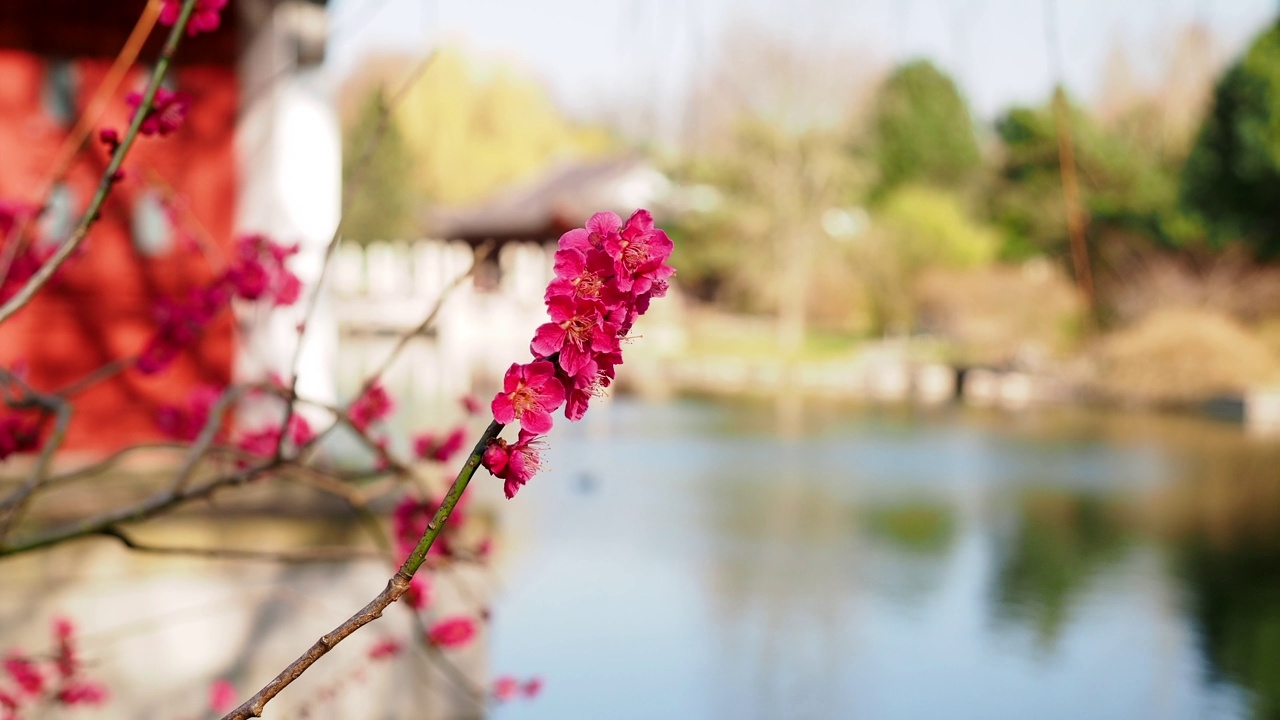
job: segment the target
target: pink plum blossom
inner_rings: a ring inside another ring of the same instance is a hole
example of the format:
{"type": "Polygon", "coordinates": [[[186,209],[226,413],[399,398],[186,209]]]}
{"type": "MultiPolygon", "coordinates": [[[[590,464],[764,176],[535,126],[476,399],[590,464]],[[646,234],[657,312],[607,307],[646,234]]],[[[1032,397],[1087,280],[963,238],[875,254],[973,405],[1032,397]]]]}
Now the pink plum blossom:
{"type": "Polygon", "coordinates": [[[534,699],[541,691],[544,684],[542,678],[538,677],[533,677],[526,682],[522,689],[523,694],[526,699],[534,699]]]}
{"type": "Polygon", "coordinates": [[[482,457],[482,463],[490,473],[504,481],[504,493],[509,500],[541,469],[541,453],[544,448],[541,436],[522,429],[516,442],[511,444],[500,438],[496,438],[490,443],[482,457]]]}
{"type": "Polygon", "coordinates": [[[618,350],[617,326],[604,320],[604,306],[595,300],[574,298],[563,296],[553,296],[547,301],[548,314],[553,321],[538,327],[531,345],[531,351],[538,357],[548,357],[559,352],[558,365],[571,375],[577,374],[589,361],[593,353],[612,352],[618,350]]]}
{"type": "Polygon", "coordinates": [[[219,714],[225,713],[236,707],[236,690],[232,683],[224,679],[217,679],[210,684],[209,691],[209,706],[212,711],[219,714]]]}
{"type": "MultiPolygon", "coordinates": [[[[201,33],[215,32],[221,25],[221,13],[229,0],[197,0],[186,29],[186,34],[191,37],[201,33]]],[[[182,0],[162,0],[162,4],[159,22],[164,25],[171,26],[177,23],[182,9],[182,0]]]]}
{"type": "Polygon", "coordinates": [[[521,684],[517,678],[509,675],[505,675],[499,677],[494,680],[492,692],[494,699],[500,702],[506,702],[515,698],[520,694],[521,684]]]}
{"type": "Polygon", "coordinates": [[[604,242],[604,249],[614,261],[617,287],[624,292],[633,292],[637,295],[648,292],[654,281],[668,279],[674,272],[665,262],[672,252],[673,243],[664,232],[653,227],[652,217],[646,210],[637,210],[619,233],[607,237],[604,242]]]}
{"type": "Polygon", "coordinates": [[[474,638],[476,631],[475,623],[471,618],[464,616],[454,616],[437,622],[427,631],[427,639],[431,644],[444,649],[455,649],[465,646],[474,638]]]}
{"type": "Polygon", "coordinates": [[[3,666],[10,677],[22,691],[30,695],[39,695],[45,688],[45,678],[33,661],[16,652],[13,652],[3,660],[3,666]]]}
{"type": "MultiPolygon", "coordinates": [[[[144,117],[139,129],[142,134],[148,136],[157,135],[163,137],[175,132],[183,124],[190,110],[191,96],[184,92],[174,92],[161,87],[156,92],[151,107],[144,117]]],[[[136,112],[141,107],[144,96],[139,92],[131,92],[126,97],[126,101],[136,112]]]]}
{"type": "Polygon", "coordinates": [[[395,638],[388,637],[381,640],[369,649],[367,655],[370,660],[378,661],[380,660],[389,659],[398,655],[403,651],[404,646],[402,642],[395,638]]]}
{"type": "Polygon", "coordinates": [[[360,396],[352,403],[348,411],[347,416],[352,425],[361,431],[366,431],[371,424],[385,418],[392,410],[394,406],[389,394],[381,384],[375,382],[360,396]]]}
{"type": "Polygon", "coordinates": [[[547,361],[536,361],[528,364],[513,364],[505,374],[503,391],[497,394],[491,403],[491,408],[497,423],[508,424],[519,421],[523,428],[539,434],[549,432],[553,425],[551,414],[564,402],[565,390],[556,377],[555,365],[547,361]]]}

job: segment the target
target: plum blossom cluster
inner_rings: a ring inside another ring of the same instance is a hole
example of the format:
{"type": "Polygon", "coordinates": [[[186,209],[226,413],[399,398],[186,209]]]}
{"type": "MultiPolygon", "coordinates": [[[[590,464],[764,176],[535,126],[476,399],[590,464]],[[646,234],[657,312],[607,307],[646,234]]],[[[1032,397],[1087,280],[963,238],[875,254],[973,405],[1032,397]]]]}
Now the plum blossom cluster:
{"type": "Polygon", "coordinates": [[[19,720],[27,710],[34,712],[47,709],[50,704],[68,707],[101,705],[107,698],[107,691],[102,685],[84,677],[75,638],[75,629],[70,620],[60,618],[53,621],[55,649],[51,657],[38,657],[29,655],[19,650],[10,650],[0,662],[3,668],[5,680],[0,682],[0,720],[19,720]]]}
{"type": "Polygon", "coordinates": [[[301,293],[301,280],[287,268],[286,261],[300,251],[300,244],[284,245],[274,242],[263,234],[250,234],[241,237],[236,244],[236,258],[223,276],[224,281],[233,288],[235,296],[250,302],[268,300],[275,306],[289,306],[297,301],[301,293]]]}
{"type": "Polygon", "coordinates": [[[38,270],[55,251],[52,246],[36,242],[29,242],[15,249],[10,249],[9,243],[20,241],[16,231],[19,226],[34,219],[37,209],[29,205],[12,201],[0,200],[0,256],[9,255],[11,259],[0,283],[0,302],[6,302],[16,294],[38,270]]]}
{"type": "Polygon", "coordinates": [[[551,321],[539,327],[529,347],[536,360],[526,364],[513,364],[505,374],[503,388],[490,403],[495,421],[504,425],[519,421],[521,430],[514,444],[497,437],[486,449],[481,462],[491,473],[504,481],[504,492],[509,499],[539,470],[543,445],[540,438],[552,429],[552,416],[563,404],[565,417],[573,422],[582,418],[590,401],[613,383],[616,365],[622,364],[621,341],[627,337],[637,318],[648,310],[651,300],[665,295],[674,270],[667,262],[674,245],[665,232],[655,227],[650,212],[638,209],[625,223],[614,213],[596,213],[583,228],[573,229],[561,236],[554,262],[555,277],[548,286],[544,298],[551,321]]]}
{"type": "Polygon", "coordinates": [[[40,420],[17,414],[7,414],[0,417],[0,462],[6,459],[11,455],[35,452],[40,448],[42,435],[42,424],[40,420]]]}
{"type": "MultiPolygon", "coordinates": [[[[420,460],[441,463],[446,463],[464,447],[467,437],[467,429],[465,424],[458,424],[451,430],[443,434],[430,431],[425,431],[413,436],[413,449],[415,457],[420,460]]],[[[460,399],[460,404],[469,416],[478,415],[482,408],[479,401],[473,396],[467,395],[460,399]]]]}
{"type": "MultiPolygon", "coordinates": [[[[165,137],[177,131],[185,120],[190,110],[191,96],[187,93],[179,91],[172,91],[159,87],[151,105],[144,116],[138,131],[144,135],[165,137]]],[[[100,133],[99,137],[113,152],[118,144],[118,137],[114,130],[106,129],[100,133]]],[[[139,92],[131,92],[126,97],[126,101],[134,110],[135,116],[141,106],[144,96],[139,92]]]]}
{"type": "Polygon", "coordinates": [[[277,306],[291,305],[298,300],[302,283],[286,266],[286,261],[300,250],[297,244],[287,246],[276,243],[261,234],[242,236],[237,242],[235,254],[227,270],[205,287],[193,289],[184,300],[164,299],[157,303],[155,314],[157,329],[138,359],[137,367],[143,374],[155,374],[167,368],[180,353],[198,342],[206,326],[228,307],[231,299],[236,298],[251,302],[268,300],[277,306]]]}
{"type": "MultiPolygon", "coordinates": [[[[392,515],[392,536],[398,561],[402,561],[411,554],[438,510],[443,498],[434,495],[423,499],[407,494],[396,506],[392,515]]],[[[449,522],[445,525],[436,541],[428,551],[427,562],[429,566],[436,566],[461,557],[486,558],[490,550],[490,541],[486,538],[467,537],[463,531],[466,527],[467,501],[464,495],[455,506],[449,522]]],[[[405,597],[407,603],[416,610],[425,610],[429,608],[433,596],[430,575],[419,571],[412,579],[405,597]]]]}
{"type": "Polygon", "coordinates": [[[166,436],[183,441],[190,442],[196,439],[208,421],[211,411],[222,393],[218,387],[210,385],[200,385],[190,392],[183,405],[167,405],[160,408],[157,413],[157,423],[160,429],[166,436]]]}
{"type": "MultiPolygon", "coordinates": [[[[270,425],[257,429],[240,433],[234,445],[245,454],[265,458],[273,456],[282,443],[282,436],[296,448],[308,445],[316,436],[315,431],[307,420],[295,412],[290,418],[283,433],[279,425],[270,425]]],[[[237,463],[241,467],[247,467],[249,463],[243,458],[237,463]]]]}
{"type": "Polygon", "coordinates": [[[455,649],[464,647],[473,640],[477,632],[476,623],[471,618],[463,615],[444,618],[435,622],[427,631],[427,640],[431,645],[443,649],[455,649]]]}
{"type": "MultiPolygon", "coordinates": [[[[186,29],[186,34],[191,37],[203,33],[214,32],[220,27],[222,10],[226,7],[228,0],[196,0],[196,4],[186,29]]],[[[182,0],[162,0],[159,22],[164,25],[169,26],[176,24],[180,16],[183,3],[182,0]]]]}

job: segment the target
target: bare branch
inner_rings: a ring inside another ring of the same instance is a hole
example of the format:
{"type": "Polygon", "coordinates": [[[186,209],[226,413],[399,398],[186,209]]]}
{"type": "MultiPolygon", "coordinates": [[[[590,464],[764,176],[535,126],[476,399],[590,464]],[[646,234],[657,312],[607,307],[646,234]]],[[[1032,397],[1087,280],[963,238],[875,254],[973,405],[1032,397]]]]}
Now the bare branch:
{"type": "Polygon", "coordinates": [[[102,529],[98,534],[119,540],[124,546],[134,551],[152,554],[223,560],[240,560],[282,563],[331,563],[358,560],[384,560],[386,555],[377,550],[347,547],[322,547],[296,551],[272,551],[222,548],[171,547],[138,542],[118,528],[113,526],[102,529]]]}
{"type": "Polygon", "coordinates": [[[481,458],[490,441],[497,437],[504,426],[494,421],[484,431],[454,481],[437,511],[414,550],[388,582],[386,588],[363,608],[329,633],[323,636],[304,653],[243,704],[225,716],[222,720],[243,720],[261,716],[266,704],[345,638],[382,615],[383,610],[404,595],[413,576],[425,561],[426,556],[480,464],[481,458]]]}
{"type": "Polygon", "coordinates": [[[494,248],[494,242],[490,240],[477,247],[472,264],[466,272],[454,278],[445,288],[430,310],[418,326],[402,334],[396,344],[380,366],[368,376],[361,386],[361,392],[367,391],[390,367],[414,337],[424,334],[434,322],[448,297],[464,282],[474,274],[479,264],[485,261],[494,248]]]}

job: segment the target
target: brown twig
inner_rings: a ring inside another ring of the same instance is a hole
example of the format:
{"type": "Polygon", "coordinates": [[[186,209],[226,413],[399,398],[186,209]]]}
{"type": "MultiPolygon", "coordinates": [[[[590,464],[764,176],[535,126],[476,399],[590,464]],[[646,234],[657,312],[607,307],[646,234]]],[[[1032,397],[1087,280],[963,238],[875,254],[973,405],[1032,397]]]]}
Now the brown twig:
{"type": "Polygon", "coordinates": [[[191,501],[209,496],[219,489],[242,485],[279,467],[276,461],[269,461],[220,476],[200,484],[178,491],[170,489],[157,493],[139,503],[67,523],[0,546],[0,557],[17,554],[47,547],[71,540],[99,534],[104,528],[145,520],[191,501]]]}
{"type": "Polygon", "coordinates": [[[225,560],[239,560],[284,563],[320,563],[343,562],[355,560],[381,560],[385,558],[381,551],[351,547],[311,548],[299,551],[276,551],[221,548],[171,547],[138,542],[118,528],[113,526],[102,529],[98,534],[116,539],[130,550],[151,554],[225,560]]]}
{"type": "Polygon", "coordinates": [[[133,367],[137,360],[136,356],[111,361],[99,367],[83,376],[52,392],[51,394],[59,397],[68,398],[78,394],[92,386],[104,381],[133,367]]]}
{"type": "Polygon", "coordinates": [[[62,445],[73,409],[64,399],[37,392],[16,375],[0,368],[0,376],[4,379],[6,387],[16,384],[21,386],[25,395],[23,400],[13,403],[14,406],[36,406],[55,414],[55,424],[50,436],[46,439],[36,462],[24,483],[0,503],[0,512],[4,513],[0,521],[0,543],[4,540],[24,512],[31,495],[46,478],[53,454],[62,445]]]}
{"type": "Polygon", "coordinates": [[[473,275],[480,264],[485,261],[494,248],[494,242],[490,240],[483,243],[476,248],[472,263],[466,272],[456,277],[446,285],[438,299],[418,326],[402,334],[395,345],[379,367],[367,377],[361,386],[361,394],[369,389],[388,370],[412,339],[425,333],[435,321],[447,298],[469,278],[473,275]]]}
{"type": "Polygon", "coordinates": [[[225,390],[211,409],[204,425],[196,439],[192,444],[182,465],[175,475],[172,486],[172,492],[181,493],[190,481],[196,468],[208,451],[222,426],[226,411],[242,392],[240,387],[234,386],[225,390]]]}
{"type": "MultiPolygon", "coordinates": [[[[297,339],[289,366],[289,385],[290,395],[297,396],[298,369],[307,329],[319,303],[319,299],[335,253],[342,237],[343,224],[349,211],[352,199],[363,184],[365,175],[372,162],[373,154],[389,126],[391,108],[400,102],[414,83],[429,66],[435,54],[431,53],[422,59],[405,80],[397,92],[381,111],[373,132],[363,148],[352,175],[344,185],[341,202],[340,218],[326,246],[319,274],[314,288],[307,298],[307,306],[298,327],[297,339]]],[[[286,408],[283,427],[287,427],[295,411],[291,401],[286,408]]],[[[283,433],[275,451],[278,458],[283,452],[284,439],[283,433]]]]}
{"type": "Polygon", "coordinates": [[[504,426],[495,421],[490,423],[477,442],[414,550],[390,579],[384,589],[360,610],[327,634],[318,639],[311,647],[238,708],[224,716],[223,720],[244,720],[261,716],[266,705],[284,689],[344,639],[381,616],[383,611],[407,592],[411,579],[424,562],[427,554],[479,466],[482,455],[491,440],[497,437],[504,426]]]}

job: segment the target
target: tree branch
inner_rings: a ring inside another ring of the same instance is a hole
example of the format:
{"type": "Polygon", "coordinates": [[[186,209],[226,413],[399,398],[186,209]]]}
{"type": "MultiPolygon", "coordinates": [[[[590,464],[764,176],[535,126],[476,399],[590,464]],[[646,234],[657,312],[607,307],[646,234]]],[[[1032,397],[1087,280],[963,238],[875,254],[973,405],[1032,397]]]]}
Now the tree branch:
{"type": "Polygon", "coordinates": [[[254,695],[233,711],[224,716],[223,720],[245,720],[261,716],[266,705],[284,689],[344,639],[381,616],[382,612],[405,593],[413,576],[424,562],[427,554],[479,466],[482,456],[490,441],[497,437],[504,426],[494,420],[481,435],[416,547],[388,582],[386,588],[358,612],[321,638],[254,695]]]}
{"type": "Polygon", "coordinates": [[[118,171],[134,142],[144,120],[153,107],[155,97],[165,77],[194,10],[197,0],[184,0],[179,16],[171,30],[145,90],[142,99],[124,136],[99,180],[98,188],[72,234],[15,294],[0,307],[0,324],[28,303],[78,247],[85,241],[88,231],[100,216],[100,211],[116,180],[118,171]]]}
{"type": "Polygon", "coordinates": [[[292,552],[220,548],[172,547],[138,542],[115,526],[104,528],[98,534],[118,540],[127,548],[134,551],[152,554],[213,559],[260,561],[282,563],[327,563],[366,559],[382,560],[386,557],[381,551],[347,547],[321,547],[292,552]]]}

